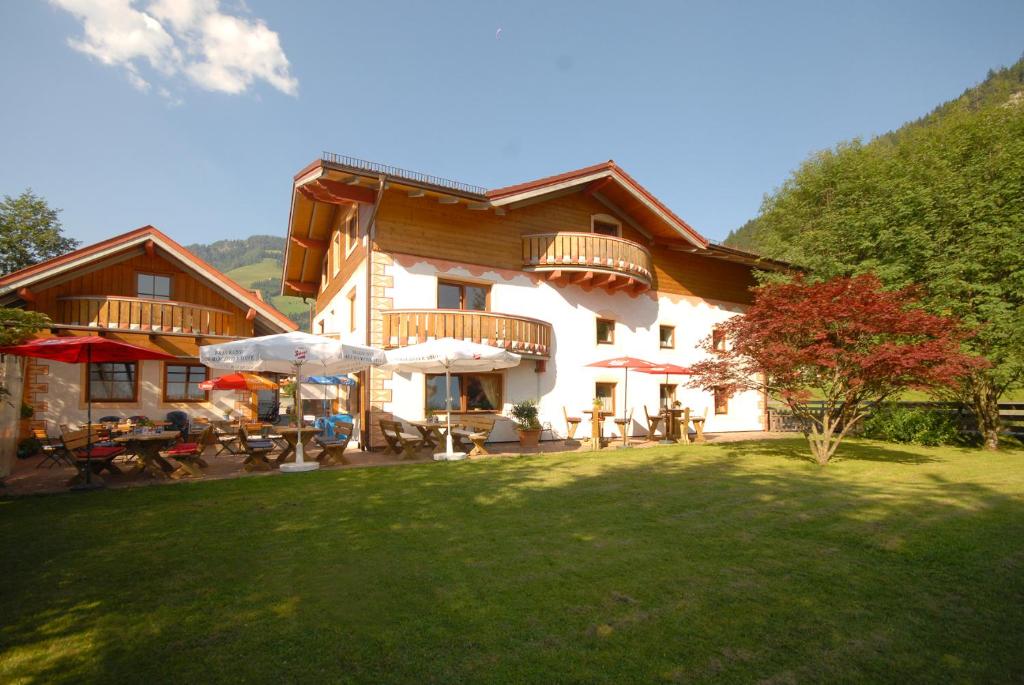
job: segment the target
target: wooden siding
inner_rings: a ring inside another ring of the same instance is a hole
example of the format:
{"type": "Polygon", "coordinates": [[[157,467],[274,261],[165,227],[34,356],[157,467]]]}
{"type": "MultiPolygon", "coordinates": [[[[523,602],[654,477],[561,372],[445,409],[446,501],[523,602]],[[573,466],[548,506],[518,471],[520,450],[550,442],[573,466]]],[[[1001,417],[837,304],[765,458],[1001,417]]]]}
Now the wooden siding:
{"type": "Polygon", "coordinates": [[[150,327],[158,323],[159,327],[154,333],[172,332],[228,335],[246,337],[253,336],[253,322],[246,319],[247,311],[223,296],[192,275],[157,255],[138,254],[117,263],[102,265],[35,293],[35,300],[27,308],[46,313],[55,324],[85,325],[94,320],[101,325],[112,322],[144,330],[144,315],[150,327]],[[158,303],[153,300],[147,314],[143,314],[145,301],[137,298],[136,275],[140,272],[171,276],[171,302],[158,303]]]}
{"type": "MultiPolygon", "coordinates": [[[[364,241],[363,228],[359,226],[358,240],[350,254],[345,255],[345,237],[344,233],[346,212],[344,207],[339,207],[335,215],[334,223],[328,238],[328,275],[326,287],[322,286],[316,298],[316,311],[319,312],[328,306],[331,301],[359,267],[366,259],[366,250],[364,241]],[[338,274],[334,277],[334,256],[332,247],[335,235],[339,235],[341,260],[338,274]]],[[[366,206],[360,211],[371,211],[366,206]]],[[[357,214],[356,221],[360,221],[357,214]]]]}
{"type": "Polygon", "coordinates": [[[562,233],[534,234],[524,236],[522,242],[523,266],[536,270],[566,270],[587,271],[596,269],[622,274],[639,279],[649,285],[653,278],[650,252],[640,244],[627,240],[599,234],[598,233],[562,233]]]}
{"type": "Polygon", "coordinates": [[[552,331],[550,324],[530,318],[491,312],[441,309],[429,310],[402,309],[383,311],[383,346],[387,349],[421,343],[433,339],[451,337],[486,344],[533,357],[547,358],[550,350],[552,331]]]}
{"type": "MultiPolygon", "coordinates": [[[[622,237],[650,249],[653,265],[653,289],[670,294],[689,295],[731,302],[745,303],[751,300],[747,288],[754,283],[750,267],[651,245],[649,239],[631,226],[626,217],[619,215],[594,197],[578,192],[509,210],[505,216],[498,216],[492,211],[471,211],[463,205],[443,205],[430,198],[410,198],[403,192],[387,190],[378,213],[375,248],[390,253],[402,253],[517,271],[523,269],[523,238],[529,234],[567,232],[590,232],[592,214],[614,215],[622,221],[622,237]]],[[[690,245],[681,238],[680,245],[690,245]]]]}

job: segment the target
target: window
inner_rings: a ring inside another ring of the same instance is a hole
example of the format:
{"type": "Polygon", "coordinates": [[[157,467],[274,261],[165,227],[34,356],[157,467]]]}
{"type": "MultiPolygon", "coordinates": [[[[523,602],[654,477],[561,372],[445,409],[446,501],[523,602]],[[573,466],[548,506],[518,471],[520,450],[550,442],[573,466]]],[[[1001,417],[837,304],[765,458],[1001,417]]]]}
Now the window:
{"type": "Polygon", "coordinates": [[[621,237],[621,223],[613,217],[603,214],[599,214],[591,216],[591,230],[593,233],[615,237],[621,237]]]}
{"type": "Polygon", "coordinates": [[[717,352],[726,352],[726,340],[724,331],[715,327],[712,332],[712,349],[717,352]]]}
{"type": "Polygon", "coordinates": [[[659,341],[661,349],[671,349],[675,347],[674,336],[674,327],[663,325],[659,327],[659,341]]]}
{"type": "Polygon", "coordinates": [[[349,331],[355,331],[357,323],[356,322],[357,313],[356,302],[356,289],[354,288],[348,293],[349,313],[349,331]]]}
{"type": "Polygon", "coordinates": [[[339,273],[342,259],[341,254],[341,232],[335,232],[332,237],[331,253],[332,255],[332,272],[331,270],[332,277],[337,277],[339,273]]]}
{"type": "Polygon", "coordinates": [[[603,411],[615,413],[615,383],[599,382],[595,384],[595,399],[599,400],[603,411]]]}
{"type": "MultiPolygon", "coordinates": [[[[499,411],[503,405],[502,392],[502,375],[490,373],[488,374],[452,374],[451,379],[451,398],[453,411],[499,411]]],[[[445,411],[447,407],[445,396],[445,375],[426,375],[426,410],[431,411],[445,411]]]]}
{"type": "Polygon", "coordinates": [[[119,402],[135,402],[137,397],[138,383],[138,362],[118,362],[116,363],[93,363],[89,364],[87,383],[87,389],[88,397],[94,401],[119,402]]]}
{"type": "Polygon", "coordinates": [[[358,242],[359,235],[358,210],[353,210],[347,219],[345,225],[346,256],[353,251],[358,242]]]}
{"type": "Polygon", "coordinates": [[[677,384],[660,384],[660,406],[662,409],[671,408],[676,399],[676,394],[677,384]]]}
{"type": "Polygon", "coordinates": [[[164,364],[164,402],[196,402],[208,400],[208,393],[197,386],[207,379],[207,367],[202,365],[182,364],[164,364]]]}
{"type": "Polygon", "coordinates": [[[615,323],[613,320],[598,318],[596,322],[596,344],[614,344],[614,335],[615,323]]]}
{"type": "Polygon", "coordinates": [[[714,390],[714,406],[716,415],[724,414],[728,414],[728,403],[729,397],[723,388],[717,387],[714,390]]]}
{"type": "Polygon", "coordinates": [[[439,309],[454,309],[480,311],[489,311],[489,301],[490,285],[485,285],[439,280],[437,288],[437,300],[439,309]]]}
{"type": "Polygon", "coordinates": [[[321,291],[326,288],[329,278],[328,267],[329,269],[329,251],[325,251],[321,266],[321,291]]]}
{"type": "Polygon", "coordinates": [[[144,273],[137,273],[137,296],[141,298],[157,300],[169,300],[171,291],[171,277],[166,275],[160,275],[144,273]]]}

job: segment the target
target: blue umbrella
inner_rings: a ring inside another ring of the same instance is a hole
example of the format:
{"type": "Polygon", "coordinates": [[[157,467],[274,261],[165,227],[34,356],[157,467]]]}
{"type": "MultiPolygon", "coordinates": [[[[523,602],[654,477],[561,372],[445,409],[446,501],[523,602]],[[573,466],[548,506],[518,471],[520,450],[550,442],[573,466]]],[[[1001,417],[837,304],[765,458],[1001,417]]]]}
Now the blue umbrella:
{"type": "Polygon", "coordinates": [[[327,416],[327,386],[333,385],[336,386],[353,386],[357,383],[352,379],[345,376],[310,376],[305,379],[306,382],[325,386],[324,390],[323,409],[323,415],[327,416]]]}

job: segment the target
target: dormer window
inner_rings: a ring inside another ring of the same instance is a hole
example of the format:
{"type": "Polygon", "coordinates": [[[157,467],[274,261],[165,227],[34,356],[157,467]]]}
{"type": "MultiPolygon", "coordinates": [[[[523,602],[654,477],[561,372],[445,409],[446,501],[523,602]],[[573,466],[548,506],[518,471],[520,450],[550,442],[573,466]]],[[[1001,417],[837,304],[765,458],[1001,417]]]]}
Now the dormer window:
{"type": "Polygon", "coordinates": [[[621,237],[621,222],[609,215],[603,214],[591,215],[591,229],[592,233],[614,237],[621,237]]]}

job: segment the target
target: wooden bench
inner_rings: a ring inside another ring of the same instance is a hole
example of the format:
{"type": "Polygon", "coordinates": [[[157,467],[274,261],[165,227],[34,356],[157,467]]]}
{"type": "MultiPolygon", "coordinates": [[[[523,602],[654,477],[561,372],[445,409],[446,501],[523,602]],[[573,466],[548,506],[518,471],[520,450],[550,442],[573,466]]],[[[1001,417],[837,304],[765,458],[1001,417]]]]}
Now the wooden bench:
{"type": "MultiPolygon", "coordinates": [[[[453,441],[457,439],[463,446],[467,437],[474,447],[469,451],[468,456],[472,457],[489,454],[485,446],[494,427],[496,417],[492,415],[482,415],[480,416],[463,416],[458,419],[459,428],[452,428],[453,441]]],[[[463,450],[462,445],[458,449],[463,450]]]]}
{"type": "Polygon", "coordinates": [[[425,445],[422,436],[404,432],[402,422],[381,419],[378,423],[388,445],[386,452],[391,452],[405,459],[412,459],[416,457],[416,452],[425,445]]]}
{"type": "Polygon", "coordinates": [[[238,430],[237,437],[239,445],[246,456],[243,462],[243,469],[248,472],[256,470],[263,471],[269,471],[273,468],[266,456],[276,447],[270,440],[251,438],[243,424],[238,430]]]}
{"type": "Polygon", "coordinates": [[[335,420],[333,426],[334,437],[327,439],[317,436],[313,440],[323,449],[318,457],[318,461],[323,465],[350,464],[344,454],[353,434],[353,423],[335,420]]]}
{"type": "Polygon", "coordinates": [[[569,416],[566,408],[563,405],[563,415],[565,419],[567,427],[567,434],[566,441],[573,441],[576,431],[582,422],[582,417],[574,416],[569,416]]]}
{"type": "Polygon", "coordinates": [[[160,457],[174,459],[180,466],[169,476],[175,480],[186,477],[202,478],[204,474],[201,469],[208,467],[208,463],[203,459],[202,454],[208,445],[216,442],[213,425],[207,425],[194,442],[183,442],[173,446],[168,450],[160,452],[160,457]]]}
{"type": "Polygon", "coordinates": [[[126,450],[122,447],[103,446],[97,445],[105,439],[96,427],[63,432],[61,436],[62,447],[66,455],[71,458],[79,473],[67,482],[70,486],[80,483],[84,480],[86,469],[91,469],[93,474],[99,474],[105,470],[113,474],[121,474],[120,470],[111,462],[126,450]]]}

